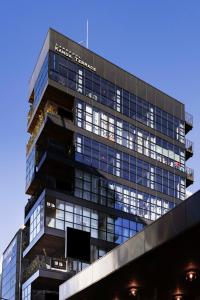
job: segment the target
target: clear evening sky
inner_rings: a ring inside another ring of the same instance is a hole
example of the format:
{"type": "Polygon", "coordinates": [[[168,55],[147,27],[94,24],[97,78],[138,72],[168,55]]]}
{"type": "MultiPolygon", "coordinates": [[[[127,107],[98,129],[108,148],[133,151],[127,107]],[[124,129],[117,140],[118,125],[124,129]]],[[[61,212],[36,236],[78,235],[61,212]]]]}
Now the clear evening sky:
{"type": "Polygon", "coordinates": [[[195,169],[195,184],[190,188],[191,192],[199,189],[200,167],[200,149],[200,60],[200,0],[194,0],[123,0],[78,0],[74,1],[64,0],[55,1],[49,0],[37,0],[31,1],[27,0],[11,1],[2,0],[0,4],[0,99],[1,106],[0,125],[0,244],[0,255],[17,230],[23,223],[23,212],[27,197],[24,192],[25,188],[25,147],[27,139],[26,128],[28,105],[27,97],[28,91],[28,82],[49,26],[78,42],[84,40],[86,36],[86,20],[89,19],[89,48],[111,61],[174,97],[185,103],[187,111],[194,115],[194,130],[186,137],[194,141],[195,156],[186,163],[195,169]]]}

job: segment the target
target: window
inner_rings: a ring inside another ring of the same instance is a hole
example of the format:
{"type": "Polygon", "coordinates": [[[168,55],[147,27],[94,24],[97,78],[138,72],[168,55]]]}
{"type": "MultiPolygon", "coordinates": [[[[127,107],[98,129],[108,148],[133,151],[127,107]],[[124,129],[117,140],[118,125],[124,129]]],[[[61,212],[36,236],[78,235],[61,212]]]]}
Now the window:
{"type": "Polygon", "coordinates": [[[25,287],[22,287],[22,300],[31,300],[31,285],[29,285],[25,287]]]}
{"type": "MultiPolygon", "coordinates": [[[[174,181],[174,173],[165,170],[159,167],[152,165],[125,153],[103,144],[92,140],[81,135],[76,135],[75,155],[75,159],[81,162],[83,161],[87,164],[96,167],[97,165],[99,169],[103,171],[122,178],[129,180],[136,183],[150,188],[154,190],[162,192],[169,195],[172,195],[171,191],[169,191],[169,188],[174,189],[173,194],[176,198],[183,199],[185,195],[185,183],[181,184],[182,189],[180,189],[180,183],[172,187],[170,184],[170,180],[174,181]],[[82,156],[78,155],[80,150],[81,155],[82,156]]],[[[85,190],[91,190],[90,183],[85,182],[84,198],[88,200],[90,199],[89,193],[85,194],[85,190]]],[[[177,182],[184,181],[184,178],[180,176],[177,176],[177,182]]],[[[157,159],[161,159],[161,154],[157,154],[157,159]]],[[[103,203],[104,201],[103,197],[102,199],[103,203]]],[[[160,148],[157,149],[160,151],[160,148]]],[[[101,188],[101,192],[103,191],[101,188]]]]}
{"type": "Polygon", "coordinates": [[[33,148],[28,157],[27,156],[26,165],[26,184],[28,187],[28,185],[31,181],[33,177],[35,170],[35,147],[33,147],[33,148]]]}
{"type": "Polygon", "coordinates": [[[35,108],[40,99],[42,93],[44,89],[45,85],[47,81],[48,75],[48,55],[47,55],[42,66],[37,79],[34,88],[34,104],[33,102],[34,108],[35,108]]]}
{"type": "Polygon", "coordinates": [[[78,92],[82,93],[83,91],[83,72],[80,68],[78,71],[77,80],[77,88],[76,88],[78,92]]]}
{"type": "Polygon", "coordinates": [[[18,284],[17,284],[19,279],[18,276],[18,262],[17,264],[19,253],[18,255],[19,249],[18,250],[19,246],[18,236],[16,236],[10,244],[3,255],[2,267],[2,271],[1,292],[0,296],[1,296],[5,299],[9,299],[14,300],[18,289],[18,284]]]}
{"type": "MultiPolygon", "coordinates": [[[[63,202],[60,200],[56,200],[56,207],[54,217],[51,211],[51,219],[55,220],[53,224],[49,222],[49,213],[47,210],[47,226],[63,230],[67,227],[71,227],[90,232],[92,238],[98,238],[112,242],[119,243],[125,240],[136,233],[138,231],[137,226],[137,222],[133,221],[131,222],[135,224],[135,230],[130,231],[130,221],[122,218],[116,218],[112,216],[78,205],[66,202],[62,210],[58,214],[59,206],[59,202],[63,202]]],[[[138,228],[142,229],[144,224],[139,223],[138,228]]]]}
{"type": "MultiPolygon", "coordinates": [[[[162,110],[154,105],[150,104],[145,100],[138,97],[102,78],[90,71],[83,68],[63,57],[50,51],[49,60],[50,71],[49,74],[50,78],[76,91],[105,105],[114,109],[119,112],[136,120],[167,135],[172,138],[184,143],[184,137],[185,133],[184,128],[184,121],[181,120],[162,110]]],[[[39,99],[45,83],[47,76],[48,57],[47,57],[39,75],[35,89],[36,99],[39,99]]]]}
{"type": "Polygon", "coordinates": [[[40,231],[42,227],[42,221],[43,205],[41,204],[39,204],[32,214],[30,218],[30,242],[37,236],[40,231]]]}
{"type": "MultiPolygon", "coordinates": [[[[95,181],[99,188],[100,189],[92,189],[92,185],[90,184],[90,190],[87,191],[89,201],[94,201],[102,205],[105,205],[109,207],[114,207],[119,210],[150,219],[152,219],[151,212],[154,212],[153,219],[154,220],[161,216],[164,213],[168,211],[176,205],[172,202],[170,202],[146,193],[141,192],[126,186],[120,185],[114,182],[109,181],[105,181],[95,175],[85,176],[86,172],[75,170],[75,188],[74,192],[76,196],[77,194],[76,190],[77,190],[76,183],[77,179],[82,178],[82,183],[80,189],[78,186],[79,191],[81,189],[80,194],[84,194],[85,182],[86,178],[91,182],[95,181]],[[154,207],[156,206],[156,212],[154,207]],[[162,210],[163,207],[166,210],[162,210]]],[[[82,215],[89,217],[89,212],[86,216],[86,210],[82,215]]],[[[159,181],[162,174],[159,170],[159,181]]],[[[71,213],[71,218],[70,222],[73,222],[71,213]]],[[[93,222],[94,225],[98,223],[93,222]]],[[[184,185],[184,182],[181,183],[184,185]]],[[[174,191],[174,188],[171,189],[174,191]]]]}
{"type": "MultiPolygon", "coordinates": [[[[184,150],[143,130],[136,127],[124,121],[109,114],[99,110],[77,99],[76,102],[76,125],[96,134],[124,146],[125,147],[136,151],[152,158],[158,161],[168,165],[179,170],[184,171],[185,161],[184,150]]],[[[93,161],[93,166],[98,168],[98,164],[96,160],[93,161]]]]}

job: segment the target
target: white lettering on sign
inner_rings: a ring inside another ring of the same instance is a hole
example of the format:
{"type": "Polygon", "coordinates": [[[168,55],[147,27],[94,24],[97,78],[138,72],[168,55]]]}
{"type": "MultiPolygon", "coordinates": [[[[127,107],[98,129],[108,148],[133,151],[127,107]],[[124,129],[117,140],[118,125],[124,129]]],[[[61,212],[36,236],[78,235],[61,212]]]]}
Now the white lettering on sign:
{"type": "Polygon", "coordinates": [[[55,48],[56,51],[73,60],[81,65],[82,65],[93,71],[96,71],[96,67],[93,66],[82,60],[80,56],[79,56],[73,52],[60,45],[56,43],[55,48]]]}

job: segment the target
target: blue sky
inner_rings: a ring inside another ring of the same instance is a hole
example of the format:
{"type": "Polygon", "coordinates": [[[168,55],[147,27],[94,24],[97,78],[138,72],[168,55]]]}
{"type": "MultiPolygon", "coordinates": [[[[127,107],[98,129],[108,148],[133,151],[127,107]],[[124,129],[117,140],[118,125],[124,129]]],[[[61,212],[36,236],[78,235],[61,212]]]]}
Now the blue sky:
{"type": "Polygon", "coordinates": [[[87,17],[89,21],[89,48],[146,81],[185,103],[187,111],[194,115],[194,130],[187,137],[195,142],[195,156],[188,161],[188,165],[195,168],[196,183],[189,190],[194,191],[199,190],[200,141],[199,137],[200,129],[199,117],[200,113],[200,28],[200,0],[167,0],[163,1],[157,0],[127,0],[123,1],[113,0],[83,0],[69,1],[63,0],[57,1],[47,0],[21,1],[2,1],[0,8],[0,89],[1,116],[0,121],[0,239],[0,254],[19,227],[23,224],[23,212],[27,197],[24,192],[25,188],[25,147],[28,136],[26,132],[26,117],[28,110],[27,96],[28,92],[28,82],[47,31],[50,26],[78,42],[85,39],[87,17]]]}

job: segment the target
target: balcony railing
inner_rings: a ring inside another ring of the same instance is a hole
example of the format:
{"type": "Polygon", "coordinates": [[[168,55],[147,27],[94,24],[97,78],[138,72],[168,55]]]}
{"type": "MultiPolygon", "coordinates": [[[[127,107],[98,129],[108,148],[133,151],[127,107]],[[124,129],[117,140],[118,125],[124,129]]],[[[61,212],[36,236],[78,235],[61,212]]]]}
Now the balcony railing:
{"type": "Polygon", "coordinates": [[[33,105],[31,105],[28,113],[28,124],[29,122],[32,117],[34,109],[33,105]]]}
{"type": "Polygon", "coordinates": [[[46,270],[50,270],[62,272],[71,272],[72,270],[71,266],[66,259],[59,258],[55,258],[41,255],[37,255],[33,261],[27,266],[24,268],[23,277],[23,281],[25,281],[32,275],[37,271],[40,269],[46,270]]]}
{"type": "MultiPolygon", "coordinates": [[[[57,107],[53,104],[51,102],[47,102],[47,103],[44,109],[39,111],[38,115],[37,120],[35,124],[34,128],[32,132],[32,134],[27,144],[27,150],[26,148],[27,153],[28,153],[41,127],[44,123],[45,119],[47,115],[48,114],[55,115],[59,114],[57,112],[57,107]]],[[[28,124],[32,116],[34,109],[33,104],[30,108],[28,115],[28,124]]]]}
{"type": "Polygon", "coordinates": [[[186,166],[185,168],[186,174],[186,179],[188,182],[187,186],[188,186],[194,182],[194,170],[186,166]]]}
{"type": "Polygon", "coordinates": [[[186,160],[193,156],[193,142],[189,140],[185,139],[185,156],[186,160]]]}
{"type": "Polygon", "coordinates": [[[193,142],[187,139],[185,139],[185,147],[186,151],[193,153],[193,142]]]}
{"type": "Polygon", "coordinates": [[[193,127],[193,116],[187,112],[185,112],[185,122],[193,127]]]}
{"type": "Polygon", "coordinates": [[[190,114],[186,112],[185,113],[185,133],[187,134],[193,127],[193,116],[190,114]]]}

